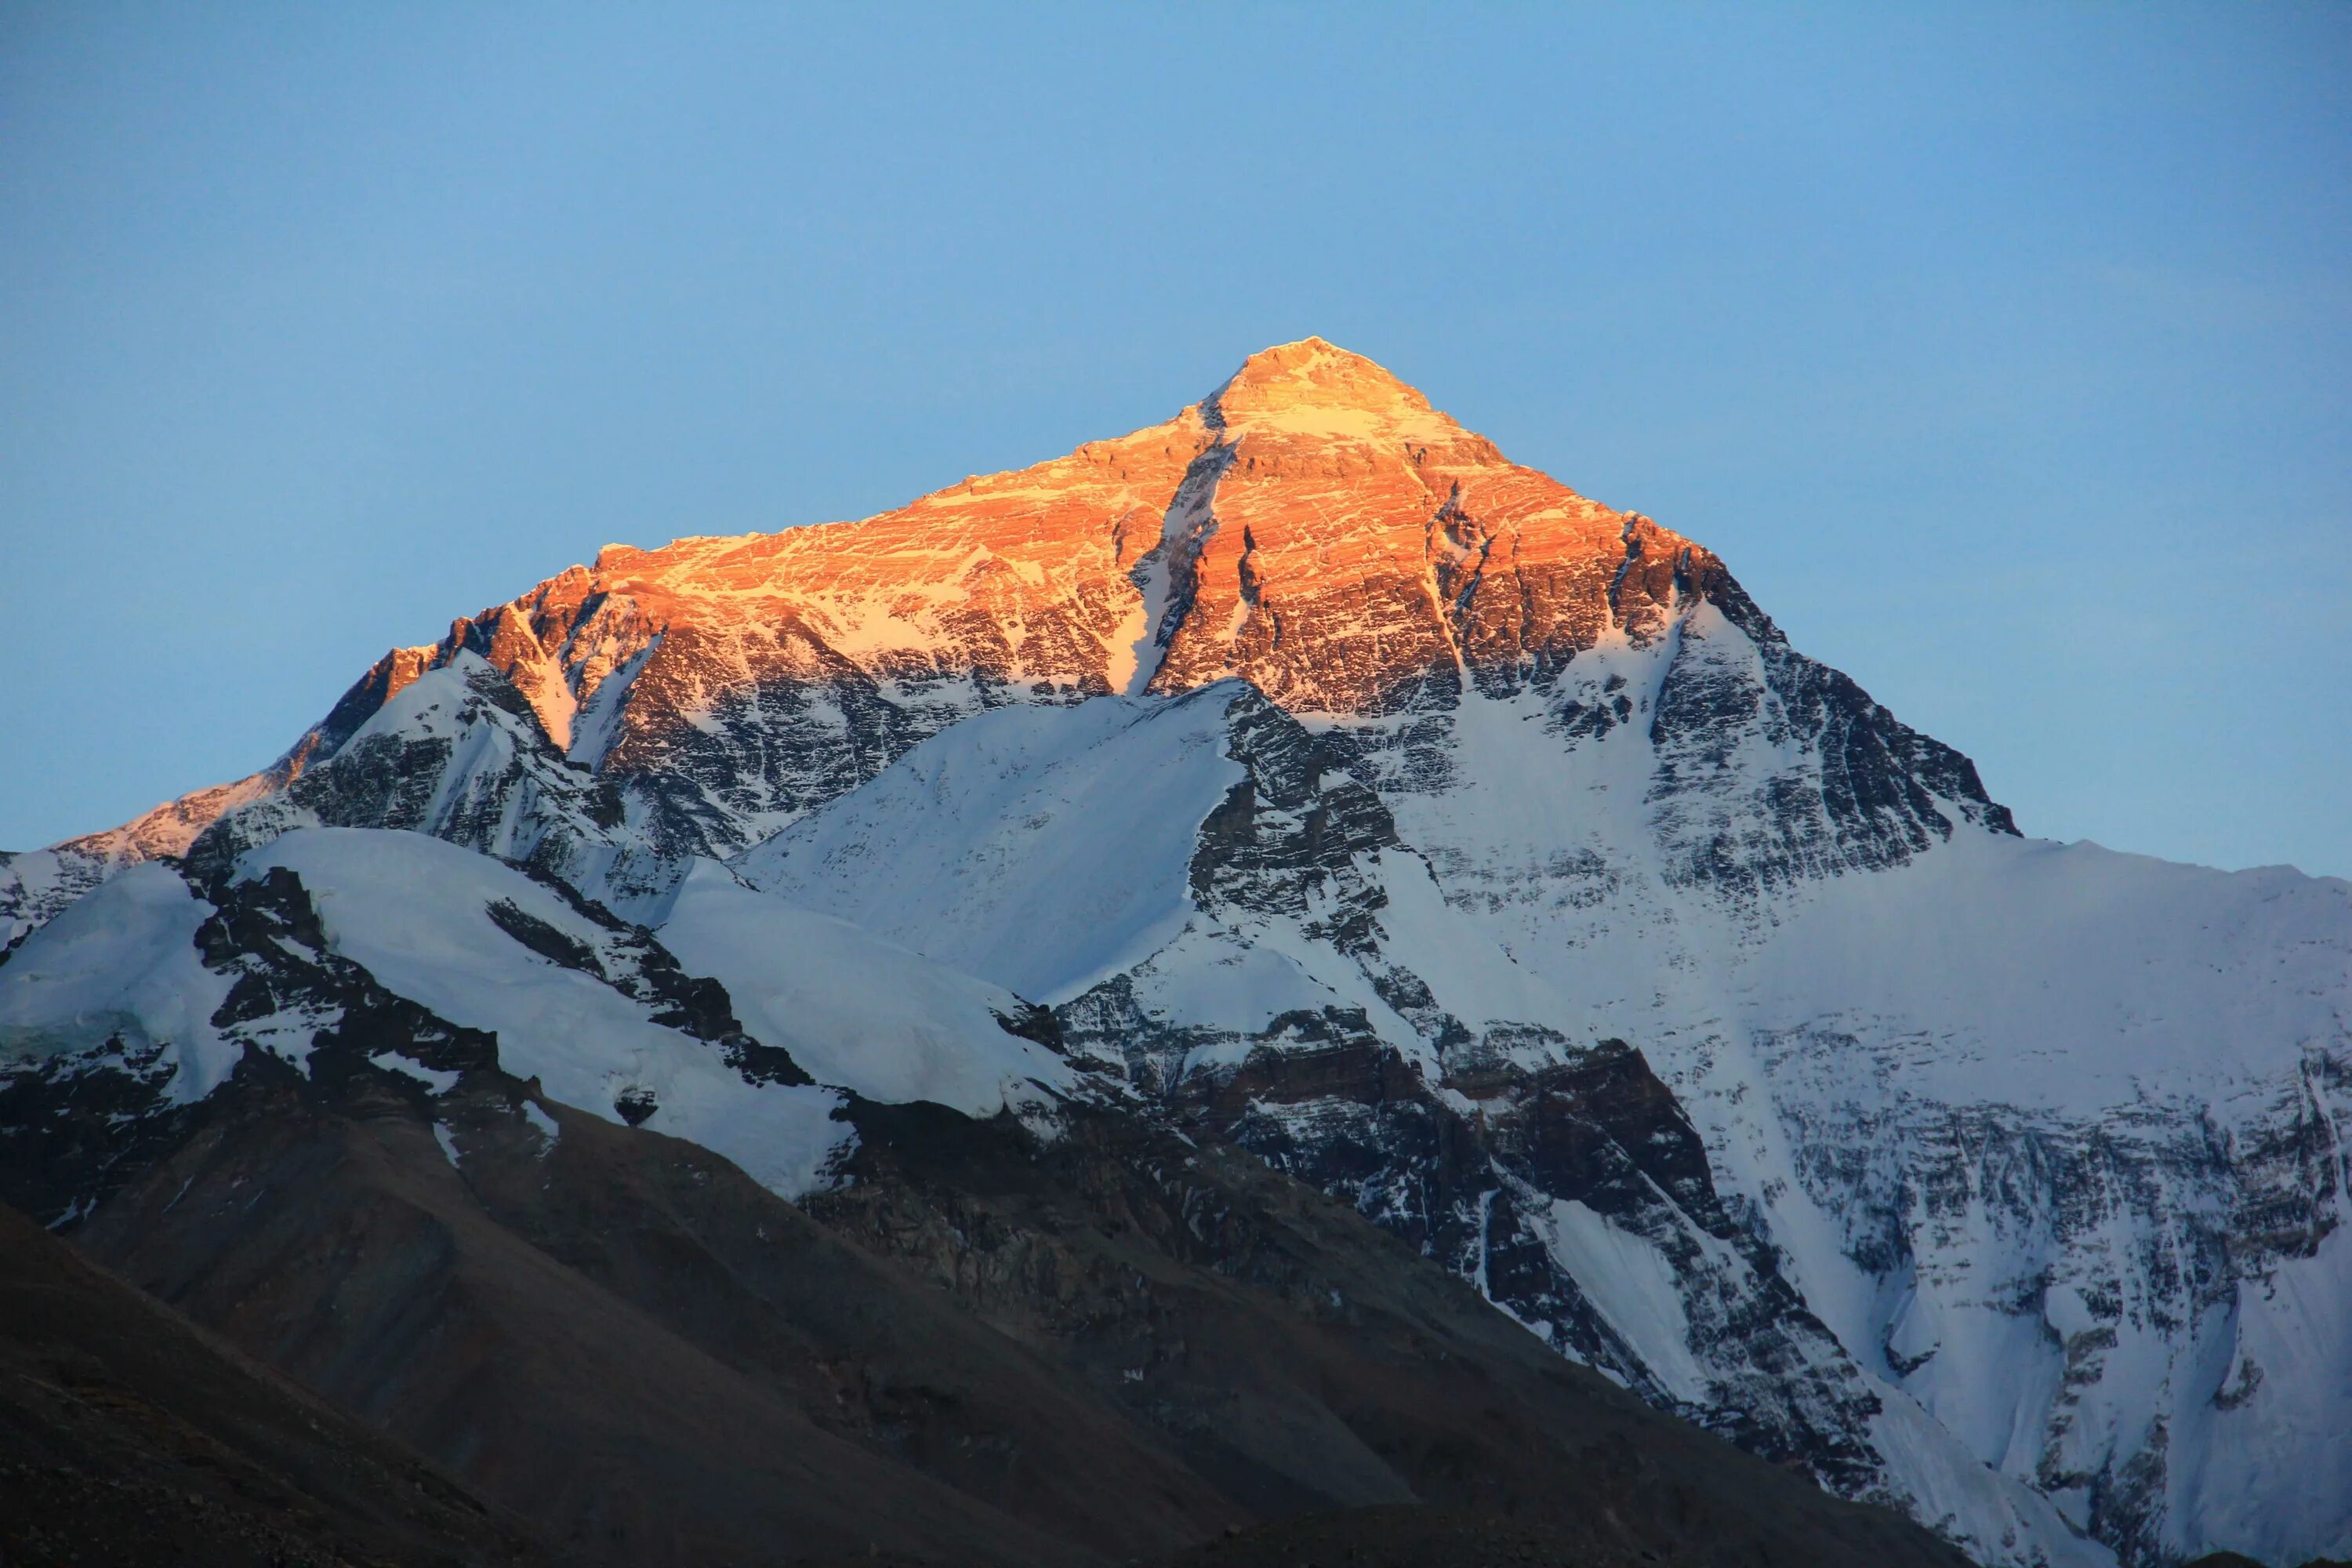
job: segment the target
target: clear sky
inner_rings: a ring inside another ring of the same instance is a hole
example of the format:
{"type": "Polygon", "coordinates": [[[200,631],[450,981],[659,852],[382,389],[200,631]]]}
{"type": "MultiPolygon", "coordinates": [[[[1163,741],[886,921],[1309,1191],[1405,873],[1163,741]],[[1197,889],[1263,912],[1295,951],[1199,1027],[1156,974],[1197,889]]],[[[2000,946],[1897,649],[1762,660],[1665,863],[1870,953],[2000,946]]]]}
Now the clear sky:
{"type": "Polygon", "coordinates": [[[2352,5],[1753,7],[895,7],[39,5],[15,0],[0,26],[0,847],[30,847],[266,763],[387,645],[421,642],[598,548],[847,517],[1166,417],[1264,344],[1318,333],[1382,362],[1516,458],[1710,544],[1804,649],[1845,669],[1905,719],[1969,752],[2028,832],[2231,867],[2279,861],[2352,876],[2352,5]]]}

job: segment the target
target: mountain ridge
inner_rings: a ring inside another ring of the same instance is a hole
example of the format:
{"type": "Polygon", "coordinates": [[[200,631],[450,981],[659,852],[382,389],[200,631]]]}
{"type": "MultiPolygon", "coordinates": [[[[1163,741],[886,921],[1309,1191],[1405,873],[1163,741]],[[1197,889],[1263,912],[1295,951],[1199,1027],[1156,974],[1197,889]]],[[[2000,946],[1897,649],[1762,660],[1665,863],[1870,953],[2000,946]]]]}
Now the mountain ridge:
{"type": "MultiPolygon", "coordinates": [[[[1786,643],[1710,552],[1637,514],[1615,511],[1514,463],[1374,363],[1312,337],[1258,352],[1207,397],[1164,422],[1024,469],[969,479],[866,519],[734,536],[686,536],[652,549],[614,544],[506,603],[458,619],[438,643],[389,650],[268,770],[166,803],[121,827],[51,846],[77,889],[112,866],[186,852],[213,819],[286,786],[348,743],[372,714],[422,674],[471,650],[505,676],[557,750],[605,773],[693,773],[695,703],[774,679],[887,706],[890,720],[871,737],[807,733],[794,738],[824,763],[736,801],[656,800],[674,847],[732,853],[939,725],[1003,700],[1074,700],[1103,691],[1169,692],[1237,674],[1290,710],[1343,714],[1392,711],[1433,682],[1504,692],[1550,674],[1615,630],[1639,644],[1664,625],[1677,592],[1715,600],[1763,644],[1786,643]],[[771,638],[730,636],[747,601],[783,624],[771,638]],[[1314,480],[1345,480],[1348,515],[1333,525],[1314,480]],[[1366,628],[1337,604],[1370,603],[1379,623],[1366,628]],[[1094,555],[1073,568],[1062,558],[1076,546],[1094,555]]],[[[1939,757],[1956,794],[2005,822],[1963,756],[1939,757]]],[[[1858,689],[1837,694],[1847,706],[1887,719],[1858,689]]]]}

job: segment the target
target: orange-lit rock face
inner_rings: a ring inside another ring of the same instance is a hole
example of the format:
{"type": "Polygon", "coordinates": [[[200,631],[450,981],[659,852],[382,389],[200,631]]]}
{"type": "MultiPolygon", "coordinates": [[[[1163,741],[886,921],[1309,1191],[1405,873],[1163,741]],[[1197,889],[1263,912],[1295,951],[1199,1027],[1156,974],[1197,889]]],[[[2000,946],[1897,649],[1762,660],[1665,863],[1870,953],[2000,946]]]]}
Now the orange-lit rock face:
{"type": "Polygon", "coordinates": [[[614,545],[516,599],[455,624],[437,647],[391,650],[263,780],[275,788],[326,759],[418,674],[471,650],[505,676],[562,752],[625,790],[625,836],[657,855],[730,852],[867,780],[912,745],[982,708],[1174,691],[1240,676],[1293,711],[1342,721],[1451,707],[1467,684],[1492,697],[1549,681],[1580,652],[1612,638],[1650,643],[1678,605],[1728,581],[1712,558],[1643,518],[1614,511],[1510,460],[1371,361],[1313,338],[1253,354],[1225,384],[1171,420],[1023,470],[969,479],[876,518],[730,538],[685,538],[654,551],[614,545]]]}
{"type": "Polygon", "coordinates": [[[1208,397],[1168,421],[1024,470],[972,479],[871,519],[756,535],[683,539],[654,551],[614,545],[509,603],[456,624],[439,646],[391,650],[275,767],[238,784],[186,797],[80,847],[108,861],[182,851],[220,813],[300,776],[420,674],[469,647],[508,676],[560,749],[659,798],[645,826],[662,847],[730,848],[860,783],[920,739],[986,705],[1183,689],[1239,675],[1292,710],[1345,718],[1447,701],[1468,681],[1495,695],[1548,677],[1613,633],[1642,643],[1664,624],[1680,564],[1687,583],[1715,571],[1712,560],[1645,520],[1612,510],[1503,456],[1372,362],[1313,338],[1258,353],[1208,397]],[[678,840],[663,825],[699,824],[678,840]]]}
{"type": "Polygon", "coordinates": [[[1427,683],[1470,678],[1493,689],[1557,667],[1616,627],[1644,637],[1659,623],[1679,540],[1580,496],[1542,474],[1516,465],[1370,362],[1311,339],[1256,354],[1203,408],[1220,433],[1190,574],[1190,601],[1152,689],[1172,690],[1226,675],[1243,675],[1293,710],[1340,713],[1385,711],[1427,683]],[[1643,536],[1666,574],[1646,572],[1623,584],[1630,529],[1643,536]]]}
{"type": "MultiPolygon", "coordinates": [[[[221,817],[289,793],[303,797],[249,826],[261,832],[292,810],[345,825],[418,826],[457,797],[346,760],[343,748],[412,682],[470,652],[498,690],[472,691],[525,798],[465,807],[481,842],[538,843],[542,829],[627,858],[646,889],[682,854],[731,854],[864,783],[922,740],[988,707],[1181,691],[1237,676],[1322,730],[1361,781],[1410,793],[1452,788],[1464,696],[1518,700],[1567,750],[1633,724],[1645,736],[1655,774],[1642,802],[1675,875],[1752,891],[1795,876],[1896,862],[1949,828],[1937,801],[2007,831],[1966,759],[1903,727],[1849,679],[1799,656],[1711,555],[1643,518],[1612,510],[1516,464],[1374,363],[1312,338],[1255,354],[1223,385],[1169,421],[1027,469],[967,480],[866,521],[604,552],[512,601],[456,623],[438,645],[387,652],[278,763],[247,781],[183,798],[121,829],[58,847],[61,859],[0,875],[0,922],[55,907],[111,867],[156,853],[188,854],[221,817]]],[[[422,736],[477,791],[489,775],[450,735],[422,736]]]]}
{"type": "MultiPolygon", "coordinates": [[[[432,661],[471,647],[509,676],[558,746],[606,774],[637,778],[660,800],[650,818],[688,824],[713,847],[734,844],[862,782],[917,741],[980,708],[1012,701],[1070,701],[1108,692],[1170,692],[1239,675],[1294,711],[1352,717],[1450,700],[1466,679],[1493,693],[1544,678],[1612,633],[1643,642],[1664,623],[1677,570],[1705,560],[1676,537],[1517,466],[1371,362],[1312,339],[1256,353],[1221,388],[1169,421],[1024,470],[973,479],[868,520],[730,538],[687,538],[653,551],[614,545],[515,601],[456,625],[432,661]]],[[[414,676],[415,657],[392,656],[351,699],[366,709],[414,676]]]]}

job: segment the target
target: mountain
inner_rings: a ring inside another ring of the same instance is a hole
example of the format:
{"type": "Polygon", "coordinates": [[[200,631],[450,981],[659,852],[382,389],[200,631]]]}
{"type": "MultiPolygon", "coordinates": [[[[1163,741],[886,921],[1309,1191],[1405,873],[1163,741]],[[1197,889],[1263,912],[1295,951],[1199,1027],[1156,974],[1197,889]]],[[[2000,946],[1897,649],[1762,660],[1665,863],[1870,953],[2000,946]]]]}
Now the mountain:
{"type": "MultiPolygon", "coordinates": [[[[347,1151],[394,1090],[434,1129],[474,1207],[436,1198],[434,1226],[483,1221],[644,1310],[708,1314],[663,1287],[657,1258],[712,1251],[699,1232],[624,1262],[467,1168],[469,1125],[523,1160],[536,1115],[621,1153],[664,1136],[723,1157],[750,1179],[740,1213],[798,1214],[883,1268],[909,1268],[1083,1383],[1203,1488],[1145,1537],[1088,1536],[1092,1549],[1170,1545],[1224,1517],[1461,1494],[1385,1447],[1349,1459],[1372,1418],[1238,1359],[1209,1373],[1182,1317],[1064,1300],[1071,1219],[1006,1218],[1009,1171],[1044,1184],[1109,1247],[1139,1227],[1181,1265],[1300,1300],[1295,1264],[1260,1279],[1210,1211],[1285,1237],[1255,1173],[1305,1184],[1350,1215],[1336,1355],[1360,1356],[1350,1301],[1447,1275],[1501,1311],[1445,1318],[1444,1341],[1536,1347],[1843,1497],[1895,1505],[1985,1562],[2157,1564],[2221,1548],[2285,1562],[2352,1545],[2352,1245],[2342,1233],[2352,1061],[2352,886],[2279,869],[2228,874],[2023,838],[1969,763],[1799,652],[1707,550],[1515,464],[1372,363],[1314,340],[1265,351],[1176,419],[1020,472],[972,479],[867,521],[604,552],[420,647],[391,651],[275,764],[248,779],[0,868],[18,944],[0,974],[7,1192],[123,1268],[168,1251],[164,1293],[229,1322],[246,1270],[387,1201],[373,1185],[289,1209],[274,1253],[156,1200],[207,1138],[269,1147],[298,1103],[347,1151]],[[1130,1215],[1181,1147],[1222,1174],[1167,1214],[1190,1242],[1130,1215]],[[1293,1436],[1210,1458],[1237,1427],[1293,1436]]],[[[329,1294],[247,1330],[270,1359],[371,1414],[396,1406],[341,1353],[292,1348],[329,1294]]],[[[1520,1458],[1484,1445],[1444,1474],[1488,1470],[1514,1500],[1544,1490],[1520,1458]]],[[[962,1528],[939,1500],[903,1511],[918,1542],[962,1528]]],[[[1028,1529],[1084,1512],[1058,1498],[1021,1503],[1028,1529]]],[[[1012,1506],[936,1466],[928,1482],[1012,1506]]],[[[410,1303],[396,1270],[362,1292],[410,1303]]]]}

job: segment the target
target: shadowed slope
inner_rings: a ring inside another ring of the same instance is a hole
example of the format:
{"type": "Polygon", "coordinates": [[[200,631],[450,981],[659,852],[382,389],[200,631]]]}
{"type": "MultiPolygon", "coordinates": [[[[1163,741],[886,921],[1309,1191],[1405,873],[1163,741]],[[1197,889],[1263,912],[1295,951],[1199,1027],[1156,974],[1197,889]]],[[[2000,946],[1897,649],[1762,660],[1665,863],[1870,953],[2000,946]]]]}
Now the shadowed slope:
{"type": "Polygon", "coordinates": [[[348,1563],[515,1565],[547,1561],[513,1517],[487,1506],[409,1452],[237,1352],[77,1254],[11,1207],[0,1206],[0,1552],[7,1561],[222,1566],[269,1562],[309,1568],[348,1563]]]}

